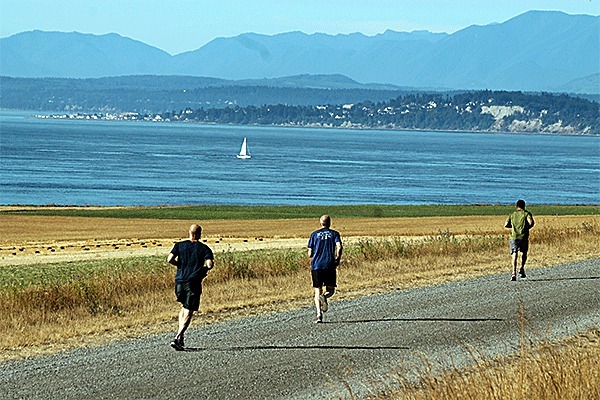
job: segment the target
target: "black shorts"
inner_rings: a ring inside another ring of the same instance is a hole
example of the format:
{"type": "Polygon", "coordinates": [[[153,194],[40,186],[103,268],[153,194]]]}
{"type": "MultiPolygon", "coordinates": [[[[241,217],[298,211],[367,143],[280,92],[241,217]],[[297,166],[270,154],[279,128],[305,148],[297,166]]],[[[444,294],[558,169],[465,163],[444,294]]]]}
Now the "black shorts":
{"type": "Polygon", "coordinates": [[[524,254],[525,256],[528,252],[528,239],[517,240],[511,239],[510,238],[509,244],[510,242],[510,248],[511,254],[516,254],[514,253],[520,252],[524,254]]]}
{"type": "Polygon", "coordinates": [[[323,286],[330,287],[336,287],[336,268],[328,268],[330,269],[316,270],[311,270],[312,279],[313,287],[316,288],[322,288],[323,286]]]}
{"type": "Polygon", "coordinates": [[[202,292],[202,288],[201,283],[194,283],[187,282],[183,283],[175,283],[175,292],[177,299],[177,301],[181,303],[183,307],[191,311],[198,311],[200,303],[200,297],[202,292]]]}

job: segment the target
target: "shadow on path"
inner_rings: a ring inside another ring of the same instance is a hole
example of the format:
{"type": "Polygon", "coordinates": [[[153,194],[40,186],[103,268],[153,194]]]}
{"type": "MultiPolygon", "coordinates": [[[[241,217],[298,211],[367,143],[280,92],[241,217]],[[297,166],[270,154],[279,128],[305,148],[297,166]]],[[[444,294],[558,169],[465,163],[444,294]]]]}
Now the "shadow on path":
{"type": "Polygon", "coordinates": [[[549,278],[528,278],[527,280],[532,282],[541,281],[539,282],[546,281],[559,281],[580,280],[593,280],[600,279],[600,276],[593,276],[589,277],[569,277],[549,278]]]}
{"type": "Polygon", "coordinates": [[[369,319],[355,320],[333,321],[327,321],[327,323],[332,324],[339,324],[362,323],[387,322],[502,322],[506,319],[496,318],[382,318],[380,319],[369,319]]]}
{"type": "Polygon", "coordinates": [[[242,351],[265,350],[321,350],[325,349],[342,350],[407,350],[410,348],[403,346],[351,346],[329,345],[288,346],[267,345],[263,346],[238,346],[226,347],[204,348],[196,348],[190,347],[183,350],[189,352],[212,351],[230,352],[228,351],[242,351]]]}

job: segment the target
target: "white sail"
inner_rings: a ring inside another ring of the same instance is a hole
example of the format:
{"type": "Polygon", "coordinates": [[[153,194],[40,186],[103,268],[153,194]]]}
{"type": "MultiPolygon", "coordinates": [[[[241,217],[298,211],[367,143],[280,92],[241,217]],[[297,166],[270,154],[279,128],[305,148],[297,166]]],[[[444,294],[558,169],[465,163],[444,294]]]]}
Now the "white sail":
{"type": "Polygon", "coordinates": [[[245,136],[240,151],[240,152],[237,156],[237,158],[244,159],[248,159],[252,157],[248,154],[247,147],[247,141],[245,136]]]}

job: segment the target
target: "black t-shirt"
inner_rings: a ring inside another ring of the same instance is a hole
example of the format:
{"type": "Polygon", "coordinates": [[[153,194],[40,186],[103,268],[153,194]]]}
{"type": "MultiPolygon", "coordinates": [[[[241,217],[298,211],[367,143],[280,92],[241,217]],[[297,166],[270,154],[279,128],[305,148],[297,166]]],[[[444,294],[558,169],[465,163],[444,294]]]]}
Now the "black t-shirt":
{"type": "Polygon", "coordinates": [[[179,264],[176,275],[175,280],[176,283],[182,283],[202,280],[206,275],[207,269],[204,265],[206,260],[213,260],[213,251],[207,246],[200,242],[193,242],[190,240],[187,240],[176,243],[171,251],[172,254],[178,258],[179,264]]]}

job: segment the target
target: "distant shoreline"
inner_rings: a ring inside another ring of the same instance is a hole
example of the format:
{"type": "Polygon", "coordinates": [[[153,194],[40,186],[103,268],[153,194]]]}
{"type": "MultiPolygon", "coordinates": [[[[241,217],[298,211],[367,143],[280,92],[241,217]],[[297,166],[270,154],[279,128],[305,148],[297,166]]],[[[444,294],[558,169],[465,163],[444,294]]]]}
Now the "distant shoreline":
{"type": "MultiPolygon", "coordinates": [[[[107,118],[100,115],[105,113],[86,112],[82,113],[65,114],[31,115],[28,117],[39,119],[76,121],[134,122],[138,122],[186,124],[194,124],[212,126],[264,127],[267,128],[287,128],[310,129],[333,129],[346,130],[369,131],[383,131],[414,132],[425,133],[429,132],[442,133],[471,133],[494,134],[533,135],[558,136],[586,136],[595,137],[600,136],[600,133],[580,133],[525,131],[505,131],[483,130],[446,130],[414,128],[409,129],[402,128],[373,127],[356,125],[346,126],[333,126],[309,124],[302,125],[290,124],[231,124],[186,120],[181,121],[150,118],[134,118],[133,115],[140,115],[139,113],[131,112],[118,113],[112,114],[107,118]]],[[[25,110],[14,110],[19,111],[27,112],[25,110]]],[[[151,116],[154,114],[146,114],[151,116]]]]}

